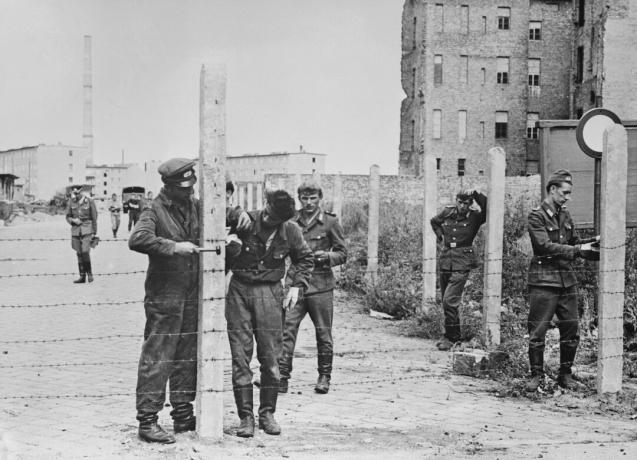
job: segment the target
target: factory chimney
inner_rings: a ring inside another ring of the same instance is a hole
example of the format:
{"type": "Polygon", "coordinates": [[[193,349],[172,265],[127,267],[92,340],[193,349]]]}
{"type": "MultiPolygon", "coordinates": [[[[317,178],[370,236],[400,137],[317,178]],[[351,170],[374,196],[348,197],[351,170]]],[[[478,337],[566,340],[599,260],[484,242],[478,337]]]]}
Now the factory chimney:
{"type": "Polygon", "coordinates": [[[91,46],[91,36],[85,34],[84,39],[84,57],[83,80],[83,95],[84,99],[83,114],[83,146],[87,148],[87,164],[94,164],[93,153],[93,141],[92,118],[92,69],[91,46]]]}

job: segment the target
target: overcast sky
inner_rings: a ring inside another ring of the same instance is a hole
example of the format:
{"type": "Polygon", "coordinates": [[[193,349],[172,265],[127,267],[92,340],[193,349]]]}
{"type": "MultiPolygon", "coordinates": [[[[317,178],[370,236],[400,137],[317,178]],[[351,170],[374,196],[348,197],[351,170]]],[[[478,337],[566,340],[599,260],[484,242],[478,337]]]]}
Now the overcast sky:
{"type": "Polygon", "coordinates": [[[199,141],[198,120],[199,72],[202,63],[212,58],[226,61],[228,69],[227,127],[228,155],[298,150],[301,143],[306,151],[327,153],[327,172],[366,173],[373,162],[381,165],[381,173],[396,173],[398,161],[400,102],[404,95],[400,86],[401,24],[402,0],[0,0],[0,150],[41,143],[82,144],[82,91],[83,35],[93,36],[93,120],[95,162],[119,162],[124,148],[127,161],[136,162],[180,156],[197,156],[199,141]]]}

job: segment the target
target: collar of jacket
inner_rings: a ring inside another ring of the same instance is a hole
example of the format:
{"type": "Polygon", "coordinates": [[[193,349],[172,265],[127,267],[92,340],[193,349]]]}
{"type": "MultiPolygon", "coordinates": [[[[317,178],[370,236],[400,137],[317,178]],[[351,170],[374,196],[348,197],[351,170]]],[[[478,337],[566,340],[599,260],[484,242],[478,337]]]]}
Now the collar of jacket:
{"type": "Polygon", "coordinates": [[[555,218],[558,216],[559,212],[548,199],[544,199],[542,203],[542,207],[546,213],[550,218],[555,218]]]}
{"type": "MultiPolygon", "coordinates": [[[[316,222],[320,222],[322,225],[324,218],[324,213],[322,209],[323,208],[318,207],[318,210],[316,215],[310,224],[311,225],[315,223],[316,222]]],[[[305,227],[306,226],[305,221],[302,214],[302,210],[299,210],[293,220],[299,225],[303,227],[305,227]]]]}
{"type": "Polygon", "coordinates": [[[190,198],[187,204],[185,203],[182,204],[170,199],[165,193],[163,187],[157,196],[157,198],[165,207],[169,207],[173,206],[179,208],[188,208],[193,202],[192,198],[190,198]]]}
{"type": "MultiPolygon", "coordinates": [[[[257,211],[252,211],[248,213],[253,222],[253,227],[252,234],[257,235],[261,232],[263,226],[262,223],[262,219],[264,211],[262,209],[257,211]]],[[[283,222],[273,228],[278,232],[277,236],[287,242],[287,235],[285,231],[281,231],[285,223],[283,222]]]]}

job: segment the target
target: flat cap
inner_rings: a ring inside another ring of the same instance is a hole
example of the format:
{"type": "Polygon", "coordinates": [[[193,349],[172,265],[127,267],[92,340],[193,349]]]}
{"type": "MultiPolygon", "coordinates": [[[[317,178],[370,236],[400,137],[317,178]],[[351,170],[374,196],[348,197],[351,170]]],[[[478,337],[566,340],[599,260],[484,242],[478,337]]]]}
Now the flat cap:
{"type": "Polygon", "coordinates": [[[161,176],[162,181],[166,184],[182,188],[188,188],[195,184],[197,180],[194,169],[196,162],[190,159],[182,158],[173,158],[163,163],[158,167],[158,171],[161,176]]]}
{"type": "Polygon", "coordinates": [[[547,189],[552,185],[558,185],[565,182],[572,184],[572,175],[568,170],[564,169],[559,169],[551,174],[547,182],[547,189]]]}

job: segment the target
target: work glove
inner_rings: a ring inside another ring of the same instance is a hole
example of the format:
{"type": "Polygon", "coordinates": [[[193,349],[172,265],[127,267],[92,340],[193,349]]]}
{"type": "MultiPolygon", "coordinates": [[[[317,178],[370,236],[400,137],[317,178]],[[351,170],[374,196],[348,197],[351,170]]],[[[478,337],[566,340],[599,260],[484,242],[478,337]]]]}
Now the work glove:
{"type": "Polygon", "coordinates": [[[175,245],[174,253],[180,255],[190,255],[199,252],[199,247],[190,242],[186,241],[184,242],[176,242],[175,245]]]}
{"type": "Polygon", "coordinates": [[[300,287],[290,287],[285,299],[283,303],[283,309],[286,311],[294,307],[298,301],[300,292],[300,287]]]}
{"type": "Polygon", "coordinates": [[[321,250],[317,250],[319,251],[314,252],[314,255],[315,265],[320,266],[329,266],[329,253],[325,251],[321,250]]]}

